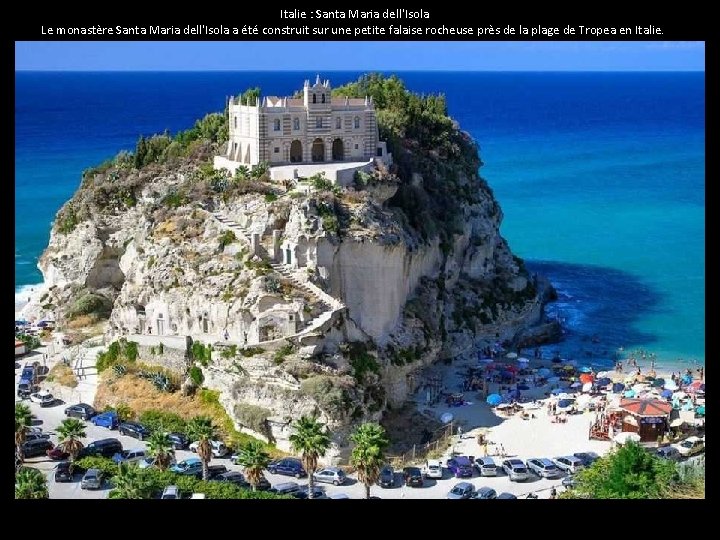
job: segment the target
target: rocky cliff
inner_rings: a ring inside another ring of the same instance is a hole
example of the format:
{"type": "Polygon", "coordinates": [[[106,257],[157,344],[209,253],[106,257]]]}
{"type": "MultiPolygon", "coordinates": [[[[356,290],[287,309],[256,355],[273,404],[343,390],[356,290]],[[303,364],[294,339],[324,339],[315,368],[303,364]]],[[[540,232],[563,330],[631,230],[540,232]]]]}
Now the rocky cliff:
{"type": "MultiPolygon", "coordinates": [[[[475,143],[448,118],[442,98],[414,96],[402,88],[402,98],[391,98],[393,79],[370,78],[339,90],[340,95],[371,93],[377,103],[381,137],[388,140],[396,162],[390,167],[380,162],[372,172],[357,173],[353,188],[338,188],[318,176],[283,185],[273,184],[264,166],[237,173],[232,179],[208,166],[209,157],[222,151],[224,127],[215,125],[209,136],[158,136],[144,141],[144,147],[85,172],[80,189],[58,214],[48,247],[39,262],[48,291],[39,304],[66,327],[108,318],[107,337],[185,344],[185,336],[214,346],[212,360],[202,362],[206,385],[221,390],[222,401],[238,425],[287,446],[287,424],[302,413],[315,411],[330,424],[341,452],[350,426],[359,420],[379,417],[388,404],[400,405],[414,388],[412,374],[439,359],[470,353],[488,341],[511,339],[542,319],[542,301],[536,284],[499,234],[502,212],[478,170],[481,164],[475,143]]],[[[189,350],[186,365],[197,361],[189,350]]]]}

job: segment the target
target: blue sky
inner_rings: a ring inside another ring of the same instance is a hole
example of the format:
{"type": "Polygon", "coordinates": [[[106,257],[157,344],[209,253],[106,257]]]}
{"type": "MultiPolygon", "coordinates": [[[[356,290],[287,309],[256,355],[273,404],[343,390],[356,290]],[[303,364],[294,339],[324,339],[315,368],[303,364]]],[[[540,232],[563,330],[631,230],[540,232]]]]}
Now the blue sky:
{"type": "Polygon", "coordinates": [[[141,42],[84,41],[80,42],[49,42],[16,42],[16,70],[138,71],[229,70],[396,70],[545,71],[704,71],[705,47],[703,42],[490,42],[476,41],[442,42],[190,42],[177,41],[141,42]]]}

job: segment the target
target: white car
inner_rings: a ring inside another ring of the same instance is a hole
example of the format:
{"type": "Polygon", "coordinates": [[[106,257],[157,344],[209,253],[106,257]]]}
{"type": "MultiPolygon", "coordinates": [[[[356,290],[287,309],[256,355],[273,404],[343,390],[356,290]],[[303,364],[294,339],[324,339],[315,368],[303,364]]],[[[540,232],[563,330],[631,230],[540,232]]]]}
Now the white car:
{"type": "Polygon", "coordinates": [[[437,460],[428,460],[422,470],[422,474],[427,478],[443,479],[443,471],[441,461],[437,460]]]}
{"type": "Polygon", "coordinates": [[[697,436],[692,436],[678,443],[671,446],[676,448],[680,454],[684,457],[688,457],[704,451],[705,447],[705,443],[704,438],[696,437],[697,436]]]}
{"type": "Polygon", "coordinates": [[[55,403],[56,399],[50,392],[46,391],[39,391],[41,392],[34,393],[30,395],[31,402],[40,404],[41,407],[46,407],[51,405],[55,403]]]}
{"type": "Polygon", "coordinates": [[[574,456],[561,456],[553,459],[553,461],[558,468],[570,474],[574,474],[584,467],[582,461],[578,458],[574,456]]]}
{"type": "MultiPolygon", "coordinates": [[[[215,440],[211,440],[210,442],[212,450],[212,455],[217,458],[222,457],[228,454],[229,450],[223,442],[215,440]]],[[[196,441],[189,445],[189,450],[196,454],[200,442],[196,441]]]]}

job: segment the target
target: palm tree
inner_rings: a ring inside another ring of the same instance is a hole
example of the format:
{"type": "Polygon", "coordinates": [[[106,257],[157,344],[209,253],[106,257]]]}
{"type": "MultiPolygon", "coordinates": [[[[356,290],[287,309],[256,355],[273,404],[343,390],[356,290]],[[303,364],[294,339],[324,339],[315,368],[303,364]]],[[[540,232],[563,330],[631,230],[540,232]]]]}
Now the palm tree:
{"type": "Polygon", "coordinates": [[[370,499],[370,487],[377,482],[380,470],[385,461],[384,451],[389,444],[389,440],[383,427],[376,423],[366,423],[359,426],[350,437],[350,440],[356,444],[351,453],[351,464],[358,470],[358,478],[365,485],[366,491],[366,498],[370,499]]]}
{"type": "Polygon", "coordinates": [[[129,499],[148,499],[152,490],[149,482],[136,465],[124,463],[120,463],[118,473],[112,477],[114,488],[112,498],[129,499]]]}
{"type": "Polygon", "coordinates": [[[173,445],[168,435],[160,431],[154,431],[147,442],[148,454],[154,458],[154,465],[161,470],[165,470],[170,464],[175,453],[173,445]]]}
{"type": "Polygon", "coordinates": [[[24,467],[17,472],[15,479],[16,480],[15,489],[15,499],[45,499],[49,498],[46,478],[39,470],[30,468],[24,467]]]}
{"type": "Polygon", "coordinates": [[[313,491],[314,485],[314,480],[313,475],[317,468],[318,458],[324,456],[331,444],[330,435],[325,424],[321,423],[314,417],[303,416],[292,425],[295,431],[289,438],[293,452],[301,453],[303,465],[308,475],[308,498],[312,499],[314,495],[313,491]]]}
{"type": "Polygon", "coordinates": [[[208,481],[208,465],[212,457],[212,450],[211,441],[214,437],[215,431],[210,418],[203,416],[196,416],[189,421],[187,427],[188,434],[190,438],[198,442],[197,454],[202,462],[203,470],[203,480],[208,481]]]}
{"type": "Polygon", "coordinates": [[[270,455],[266,452],[263,444],[259,441],[251,441],[246,444],[241,446],[238,452],[237,463],[244,467],[245,475],[252,488],[255,492],[263,475],[263,470],[266,469],[270,461],[270,455]]]}
{"type": "Polygon", "coordinates": [[[80,420],[76,418],[68,418],[63,420],[56,430],[62,449],[70,455],[71,461],[75,460],[82,449],[83,445],[80,439],[86,437],[85,424],[80,420]]]}
{"type": "Polygon", "coordinates": [[[15,408],[15,443],[16,461],[18,466],[23,462],[24,456],[22,444],[24,443],[28,429],[31,424],[32,418],[32,414],[28,405],[21,403],[16,403],[15,408]]]}

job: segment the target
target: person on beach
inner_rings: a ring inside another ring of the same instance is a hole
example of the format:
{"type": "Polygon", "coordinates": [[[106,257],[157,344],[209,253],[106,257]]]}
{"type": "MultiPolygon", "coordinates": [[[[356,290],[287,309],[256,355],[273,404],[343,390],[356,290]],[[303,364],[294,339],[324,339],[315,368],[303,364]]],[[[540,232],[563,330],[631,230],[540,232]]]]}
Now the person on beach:
{"type": "Polygon", "coordinates": [[[224,339],[226,342],[229,338],[229,334],[227,330],[227,328],[224,332],[224,339]]]}
{"type": "Polygon", "coordinates": [[[701,381],[704,380],[704,369],[705,368],[701,367],[699,369],[699,376],[701,381]]]}

